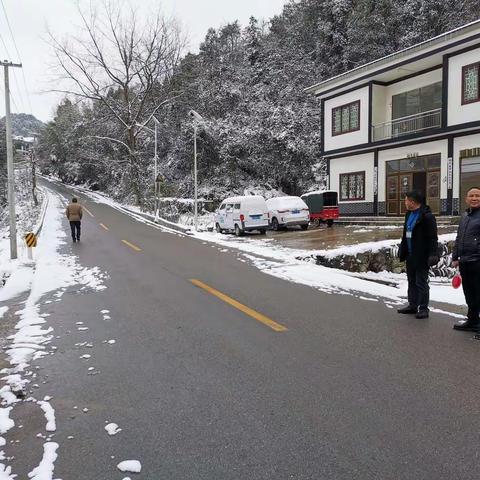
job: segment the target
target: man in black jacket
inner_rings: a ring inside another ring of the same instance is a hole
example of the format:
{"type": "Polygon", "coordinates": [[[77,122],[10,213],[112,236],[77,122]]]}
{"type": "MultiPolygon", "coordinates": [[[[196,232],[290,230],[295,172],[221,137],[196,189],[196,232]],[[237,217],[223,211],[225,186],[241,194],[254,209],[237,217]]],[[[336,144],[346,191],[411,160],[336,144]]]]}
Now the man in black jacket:
{"type": "Polygon", "coordinates": [[[480,187],[473,187],[468,190],[466,198],[467,210],[463,215],[458,228],[456,241],[452,256],[452,264],[456,269],[459,265],[462,278],[462,284],[465,297],[468,308],[467,319],[456,323],[453,328],[457,330],[470,331],[479,331],[480,293],[480,187]]]}
{"type": "Polygon", "coordinates": [[[406,212],[402,239],[399,250],[400,261],[406,261],[406,265],[408,284],[408,305],[397,310],[400,314],[415,314],[417,319],[429,318],[429,286],[428,279],[429,267],[437,264],[439,260],[438,253],[438,241],[436,220],[429,207],[425,205],[423,195],[417,191],[406,192],[405,202],[407,213],[406,212]]]}

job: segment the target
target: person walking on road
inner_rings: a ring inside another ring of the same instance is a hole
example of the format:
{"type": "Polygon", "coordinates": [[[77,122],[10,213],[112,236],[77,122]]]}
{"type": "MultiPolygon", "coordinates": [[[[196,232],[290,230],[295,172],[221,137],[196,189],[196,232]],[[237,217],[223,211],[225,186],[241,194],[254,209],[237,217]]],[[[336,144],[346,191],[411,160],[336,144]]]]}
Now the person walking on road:
{"type": "Polygon", "coordinates": [[[81,227],[81,221],[83,214],[82,206],[78,202],[77,198],[73,197],[71,202],[66,209],[66,215],[70,223],[72,239],[74,243],[80,241],[81,227]]]}
{"type": "Polygon", "coordinates": [[[467,319],[454,324],[453,328],[457,330],[480,332],[480,321],[479,317],[480,309],[480,187],[472,187],[467,191],[466,198],[467,210],[462,216],[458,229],[454,249],[452,255],[452,266],[460,269],[463,290],[468,308],[467,319]]]}
{"type": "Polygon", "coordinates": [[[424,201],[424,197],[419,191],[408,191],[405,198],[406,213],[402,239],[399,250],[399,257],[401,261],[406,261],[406,265],[408,284],[408,305],[397,310],[401,314],[415,314],[416,318],[420,319],[429,318],[429,282],[428,278],[429,267],[437,264],[439,260],[438,253],[438,245],[437,226],[435,217],[424,201]]]}

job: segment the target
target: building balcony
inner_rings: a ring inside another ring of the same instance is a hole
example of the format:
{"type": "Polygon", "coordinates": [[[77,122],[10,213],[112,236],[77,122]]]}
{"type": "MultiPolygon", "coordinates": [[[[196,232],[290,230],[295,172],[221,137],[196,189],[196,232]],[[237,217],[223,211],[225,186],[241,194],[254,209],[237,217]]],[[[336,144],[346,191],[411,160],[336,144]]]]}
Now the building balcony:
{"type": "Polygon", "coordinates": [[[372,142],[395,138],[441,127],[441,108],[396,119],[388,122],[381,123],[376,125],[372,125],[372,142]]]}

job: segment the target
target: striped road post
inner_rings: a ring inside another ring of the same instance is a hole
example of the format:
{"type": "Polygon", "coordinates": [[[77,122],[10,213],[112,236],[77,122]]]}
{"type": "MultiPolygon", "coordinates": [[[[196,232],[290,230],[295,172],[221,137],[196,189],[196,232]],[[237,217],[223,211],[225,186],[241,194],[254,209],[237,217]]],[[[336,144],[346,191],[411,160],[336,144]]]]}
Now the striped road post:
{"type": "Polygon", "coordinates": [[[30,232],[26,234],[25,235],[25,240],[27,247],[28,260],[32,260],[33,256],[32,255],[32,247],[36,247],[37,245],[37,237],[34,233],[30,232]]]}

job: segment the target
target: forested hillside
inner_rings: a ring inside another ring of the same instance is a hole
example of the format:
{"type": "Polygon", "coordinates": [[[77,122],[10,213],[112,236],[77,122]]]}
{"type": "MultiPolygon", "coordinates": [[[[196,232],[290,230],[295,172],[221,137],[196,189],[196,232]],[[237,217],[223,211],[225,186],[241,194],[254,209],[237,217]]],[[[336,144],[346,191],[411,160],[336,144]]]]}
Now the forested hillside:
{"type": "Polygon", "coordinates": [[[276,188],[295,195],[316,185],[314,167],[320,160],[320,119],[317,101],[302,91],[307,86],[474,20],[480,15],[480,0],[301,0],[286,4],[283,13],[262,24],[253,17],[245,27],[235,23],[209,29],[198,53],[176,58],[169,71],[159,75],[152,87],[147,89],[144,82],[104,84],[105,99],[100,97],[100,89],[89,95],[70,96],[59,105],[54,120],[47,125],[42,136],[40,152],[44,161],[44,170],[55,174],[68,182],[86,182],[115,196],[147,205],[151,204],[154,148],[153,134],[140,124],[153,129],[153,121],[147,122],[153,113],[159,121],[159,167],[165,179],[164,193],[177,196],[191,196],[192,190],[193,127],[187,116],[188,109],[194,109],[205,118],[205,126],[199,131],[198,156],[200,193],[218,198],[229,192],[242,193],[245,187],[276,188]]]}
{"type": "MultiPolygon", "coordinates": [[[[11,119],[12,133],[14,136],[31,137],[37,136],[40,132],[44,126],[43,122],[39,120],[34,116],[30,114],[18,113],[11,113],[11,119]]],[[[0,129],[5,129],[5,117],[0,119],[0,129]]]]}

